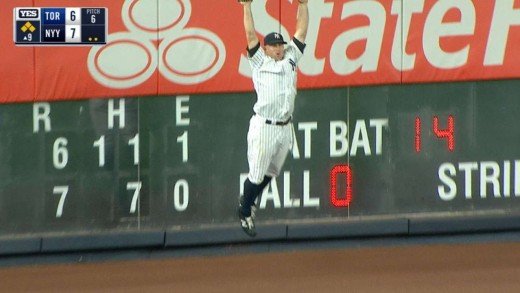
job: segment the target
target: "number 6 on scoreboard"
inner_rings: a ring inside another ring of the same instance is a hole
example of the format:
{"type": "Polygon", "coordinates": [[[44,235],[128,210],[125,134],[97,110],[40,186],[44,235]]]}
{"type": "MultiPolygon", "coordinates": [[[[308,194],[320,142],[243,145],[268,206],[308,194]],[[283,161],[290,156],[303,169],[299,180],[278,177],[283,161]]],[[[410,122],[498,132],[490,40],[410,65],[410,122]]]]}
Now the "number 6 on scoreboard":
{"type": "Polygon", "coordinates": [[[61,218],[63,211],[64,204],[68,193],[69,187],[67,186],[55,186],[53,189],[53,194],[55,194],[60,195],[60,199],[57,207],[56,214],[56,218],[61,218]]]}

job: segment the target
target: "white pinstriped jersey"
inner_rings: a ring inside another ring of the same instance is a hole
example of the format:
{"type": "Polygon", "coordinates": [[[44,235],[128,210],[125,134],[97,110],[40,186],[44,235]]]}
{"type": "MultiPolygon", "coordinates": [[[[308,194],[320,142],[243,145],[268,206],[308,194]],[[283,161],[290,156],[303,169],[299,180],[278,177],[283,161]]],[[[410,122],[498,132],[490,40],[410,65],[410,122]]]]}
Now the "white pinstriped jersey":
{"type": "Polygon", "coordinates": [[[252,78],[255,90],[257,94],[257,100],[253,108],[254,112],[264,118],[279,121],[287,121],[291,116],[294,109],[294,103],[297,91],[296,85],[297,81],[297,64],[303,54],[297,46],[293,39],[285,48],[284,58],[278,62],[266,55],[264,49],[260,47],[248,60],[252,69],[252,78]]]}
{"type": "Polygon", "coordinates": [[[274,177],[278,176],[288,153],[292,145],[292,124],[279,125],[267,124],[266,119],[280,122],[289,120],[293,113],[296,94],[297,71],[296,64],[302,56],[305,45],[294,39],[285,47],[284,58],[278,62],[266,55],[264,49],[259,45],[248,52],[253,55],[249,58],[253,73],[252,77],[257,96],[257,100],[253,108],[256,115],[251,116],[247,138],[248,144],[248,158],[249,170],[248,179],[255,184],[260,184],[265,176],[274,177]]]}

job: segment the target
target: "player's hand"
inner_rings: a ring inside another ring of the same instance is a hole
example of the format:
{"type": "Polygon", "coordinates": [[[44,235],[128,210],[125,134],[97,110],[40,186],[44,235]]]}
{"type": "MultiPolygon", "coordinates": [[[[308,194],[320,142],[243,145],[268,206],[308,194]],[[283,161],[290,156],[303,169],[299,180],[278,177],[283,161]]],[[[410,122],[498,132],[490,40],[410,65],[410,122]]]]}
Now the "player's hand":
{"type": "Polygon", "coordinates": [[[250,3],[254,0],[237,0],[238,2],[244,5],[248,3],[250,3]]]}

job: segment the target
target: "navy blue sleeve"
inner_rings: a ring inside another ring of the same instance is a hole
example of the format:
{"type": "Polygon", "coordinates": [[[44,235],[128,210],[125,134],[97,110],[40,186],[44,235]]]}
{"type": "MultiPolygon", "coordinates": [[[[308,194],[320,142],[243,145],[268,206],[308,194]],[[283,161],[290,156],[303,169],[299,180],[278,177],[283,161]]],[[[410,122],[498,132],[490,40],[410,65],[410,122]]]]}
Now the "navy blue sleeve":
{"type": "Polygon", "coordinates": [[[255,47],[251,48],[252,49],[246,48],[246,49],[248,52],[249,57],[255,56],[254,55],[258,50],[260,47],[260,42],[258,42],[258,43],[255,47]]]}
{"type": "Polygon", "coordinates": [[[306,46],[307,45],[303,43],[297,39],[298,38],[293,37],[293,40],[296,45],[300,51],[302,53],[303,53],[306,46]]]}

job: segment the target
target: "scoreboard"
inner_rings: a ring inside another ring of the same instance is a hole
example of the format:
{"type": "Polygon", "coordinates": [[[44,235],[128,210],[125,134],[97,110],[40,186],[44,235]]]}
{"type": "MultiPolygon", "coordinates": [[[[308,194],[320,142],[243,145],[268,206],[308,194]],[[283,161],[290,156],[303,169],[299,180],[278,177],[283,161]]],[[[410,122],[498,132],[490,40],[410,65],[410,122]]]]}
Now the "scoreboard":
{"type": "MultiPolygon", "coordinates": [[[[254,93],[227,93],[206,95],[143,97],[6,104],[0,107],[0,234],[181,227],[192,230],[205,225],[233,226],[240,231],[235,212],[247,173],[247,130],[254,99],[254,93]]],[[[258,224],[333,219],[445,215],[520,212],[520,118],[519,80],[338,88],[299,91],[293,122],[293,145],[282,172],[258,198],[258,224]]]]}
{"type": "Polygon", "coordinates": [[[30,7],[14,8],[14,40],[16,45],[102,45],[106,44],[108,17],[108,12],[106,8],[75,8],[69,7],[65,8],[43,7],[45,8],[30,7]]]}

